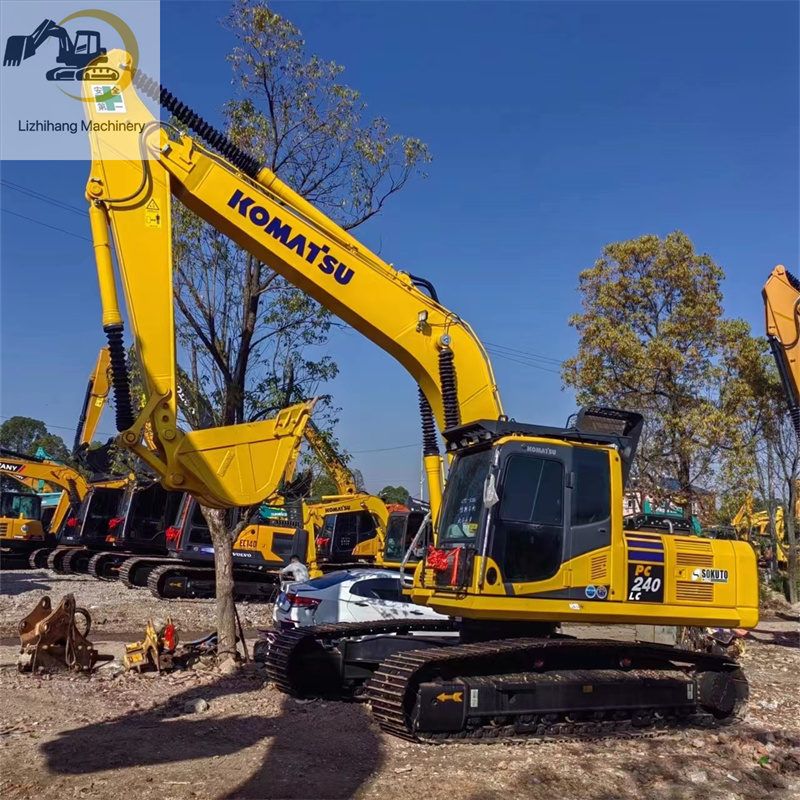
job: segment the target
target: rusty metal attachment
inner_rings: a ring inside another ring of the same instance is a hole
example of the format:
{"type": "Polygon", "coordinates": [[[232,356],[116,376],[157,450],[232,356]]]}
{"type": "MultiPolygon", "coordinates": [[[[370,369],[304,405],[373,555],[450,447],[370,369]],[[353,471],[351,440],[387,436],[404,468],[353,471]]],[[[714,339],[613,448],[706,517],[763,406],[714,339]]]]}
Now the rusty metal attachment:
{"type": "Polygon", "coordinates": [[[53,611],[49,596],[43,597],[37,604],[34,610],[20,622],[18,627],[21,645],[18,667],[21,672],[35,671],[56,672],[68,670],[90,672],[98,662],[112,660],[112,655],[100,655],[87,638],[91,627],[91,618],[87,610],[78,608],[73,594],[67,594],[53,611]],[[76,621],[76,616],[83,619],[80,629],[76,621]]]}

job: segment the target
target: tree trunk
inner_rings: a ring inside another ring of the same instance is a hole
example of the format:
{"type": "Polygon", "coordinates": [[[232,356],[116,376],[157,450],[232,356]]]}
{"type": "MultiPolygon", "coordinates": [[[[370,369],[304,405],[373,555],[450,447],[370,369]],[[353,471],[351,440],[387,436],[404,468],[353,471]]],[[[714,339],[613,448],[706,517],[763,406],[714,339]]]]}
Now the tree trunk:
{"type": "Polygon", "coordinates": [[[208,524],[215,556],[216,590],[216,609],[218,644],[218,665],[225,672],[232,672],[236,667],[236,630],[234,604],[234,593],[232,543],[226,524],[226,510],[201,507],[203,514],[208,524]]]}

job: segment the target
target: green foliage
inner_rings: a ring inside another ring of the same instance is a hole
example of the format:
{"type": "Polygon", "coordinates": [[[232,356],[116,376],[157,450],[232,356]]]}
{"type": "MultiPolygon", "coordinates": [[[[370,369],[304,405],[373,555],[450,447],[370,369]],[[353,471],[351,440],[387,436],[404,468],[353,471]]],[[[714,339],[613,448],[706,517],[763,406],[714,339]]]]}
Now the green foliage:
{"type": "Polygon", "coordinates": [[[21,453],[31,455],[35,452],[36,447],[35,443],[38,438],[47,434],[46,425],[41,421],[21,416],[13,416],[0,425],[0,445],[11,450],[21,453]]]}
{"type": "Polygon", "coordinates": [[[46,453],[46,457],[52,460],[67,463],[70,459],[70,454],[62,438],[59,436],[48,432],[36,440],[34,453],[40,449],[46,453]]]}
{"type": "Polygon", "coordinates": [[[408,505],[410,497],[408,490],[401,486],[395,487],[387,484],[377,495],[386,503],[397,503],[403,505],[408,505]]]}
{"type": "MultiPolygon", "coordinates": [[[[174,261],[179,345],[188,357],[185,373],[178,376],[182,413],[192,427],[207,427],[268,418],[291,403],[318,395],[315,419],[319,427],[331,427],[336,420],[331,398],[319,389],[339,373],[335,361],[323,351],[336,323],[331,313],[178,203],[174,207],[174,261]]],[[[226,104],[227,135],[270,167],[285,182],[342,225],[351,229],[382,210],[388,198],[402,189],[420,165],[430,160],[425,144],[390,132],[385,119],[368,117],[357,92],[339,83],[342,67],[308,54],[298,28],[262,3],[236,1],[225,23],[238,42],[230,57],[240,96],[226,104]]]]}
{"type": "Polygon", "coordinates": [[[0,425],[0,446],[17,452],[26,455],[34,456],[40,447],[50,459],[62,462],[69,462],[70,454],[62,438],[54,434],[49,433],[44,422],[23,416],[13,416],[0,425]]]}
{"type": "Polygon", "coordinates": [[[313,498],[318,499],[324,496],[336,495],[338,492],[336,484],[330,476],[326,474],[321,474],[313,481],[311,494],[313,498]]]}
{"type": "Polygon", "coordinates": [[[752,338],[747,322],[723,317],[721,282],[725,273],[707,254],[697,254],[687,235],[677,231],[662,239],[652,234],[606,246],[595,265],[579,274],[583,311],[569,320],[580,336],[578,354],[564,364],[563,377],[566,385],[575,389],[580,403],[599,403],[644,413],[646,425],[635,467],[640,486],[661,500],[660,479],[677,478],[680,487],[674,499],[684,504],[692,499],[692,483],[710,484],[722,458],[737,453],[744,459],[744,447],[738,436],[741,417],[748,409],[764,348],[764,341],[752,338]]]}
{"type": "Polygon", "coordinates": [[[258,0],[236,0],[225,23],[238,42],[229,58],[242,96],[227,103],[226,113],[234,139],[248,151],[259,154],[272,171],[309,201],[345,228],[353,228],[380,211],[387,197],[401,190],[413,173],[432,160],[427,147],[421,140],[392,133],[384,117],[370,117],[359,92],[339,82],[345,67],[306,53],[300,29],[258,0]]]}

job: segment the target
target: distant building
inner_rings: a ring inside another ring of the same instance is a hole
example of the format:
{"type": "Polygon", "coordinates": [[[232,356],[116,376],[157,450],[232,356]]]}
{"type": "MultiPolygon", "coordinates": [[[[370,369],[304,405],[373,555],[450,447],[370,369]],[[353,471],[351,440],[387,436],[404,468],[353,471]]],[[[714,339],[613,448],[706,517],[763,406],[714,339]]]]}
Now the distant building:
{"type": "MultiPolygon", "coordinates": [[[[672,499],[658,501],[648,492],[638,489],[636,480],[632,479],[624,497],[624,514],[656,513],[669,514],[683,516],[682,507],[672,499]]],[[[696,485],[691,485],[693,499],[689,506],[690,516],[697,519],[702,524],[707,524],[713,519],[716,503],[716,497],[715,493],[696,485]]],[[[661,481],[661,488],[664,494],[678,491],[679,483],[676,479],[666,478],[661,481]]]]}

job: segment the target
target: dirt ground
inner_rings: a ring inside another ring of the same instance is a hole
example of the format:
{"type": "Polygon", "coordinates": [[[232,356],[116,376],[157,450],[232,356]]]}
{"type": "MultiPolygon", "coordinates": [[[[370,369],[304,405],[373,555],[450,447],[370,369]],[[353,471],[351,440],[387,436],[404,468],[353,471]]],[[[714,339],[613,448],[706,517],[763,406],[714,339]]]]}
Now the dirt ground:
{"type": "MultiPolygon", "coordinates": [[[[559,743],[414,745],[380,734],[363,705],[289,700],[266,683],[260,668],[252,664],[234,678],[224,678],[210,670],[191,670],[166,676],[116,674],[113,665],[90,677],[20,675],[16,669],[17,646],[7,638],[0,648],[0,795],[4,798],[155,798],[159,800],[351,798],[507,800],[513,798],[604,800],[643,798],[658,800],[755,800],[800,798],[800,639],[796,622],[767,618],[749,638],[742,662],[751,684],[750,710],[744,723],[716,732],[689,731],[647,739],[559,743]],[[207,701],[208,709],[199,710],[197,700],[207,701]]],[[[140,638],[146,616],[173,617],[181,631],[208,632],[214,609],[209,601],[158,601],[147,593],[83,578],[54,577],[45,572],[22,571],[2,574],[0,617],[2,636],[12,636],[17,622],[45,592],[55,601],[74,590],[79,604],[91,608],[95,623],[91,638],[101,652],[121,655],[123,641],[140,638]]],[[[262,603],[240,606],[247,627],[268,626],[271,609],[262,603]]],[[[580,635],[625,636],[621,628],[570,629],[580,635]]]]}
{"type": "MultiPolygon", "coordinates": [[[[164,620],[169,615],[180,631],[189,634],[207,633],[214,629],[214,600],[158,599],[147,589],[129,589],[119,582],[101,581],[87,575],[59,575],[47,570],[9,570],[2,572],[0,583],[0,639],[11,637],[17,640],[17,622],[33,610],[37,601],[48,594],[54,602],[68,593],[74,593],[78,605],[87,608],[92,616],[93,640],[105,637],[142,632],[148,617],[164,620]]],[[[259,602],[239,602],[237,607],[243,627],[252,629],[271,627],[272,606],[259,602]]]]}

